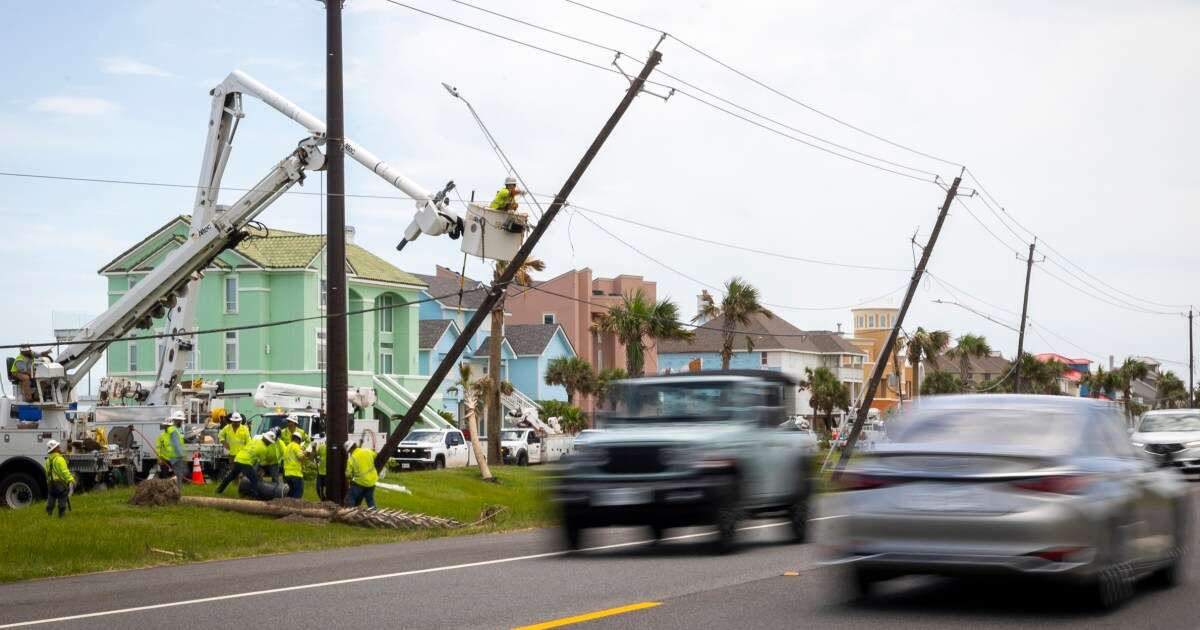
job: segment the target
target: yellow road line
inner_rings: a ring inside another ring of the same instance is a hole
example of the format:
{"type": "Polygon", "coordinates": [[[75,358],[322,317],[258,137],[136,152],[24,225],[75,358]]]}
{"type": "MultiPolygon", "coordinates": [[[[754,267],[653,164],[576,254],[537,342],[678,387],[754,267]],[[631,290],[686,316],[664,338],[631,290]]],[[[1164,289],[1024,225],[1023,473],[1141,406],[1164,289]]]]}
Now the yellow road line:
{"type": "Polygon", "coordinates": [[[512,630],[542,630],[570,625],[621,614],[660,606],[662,602],[642,602],[624,606],[612,608],[544,622],[536,624],[517,627],[512,630]]]}

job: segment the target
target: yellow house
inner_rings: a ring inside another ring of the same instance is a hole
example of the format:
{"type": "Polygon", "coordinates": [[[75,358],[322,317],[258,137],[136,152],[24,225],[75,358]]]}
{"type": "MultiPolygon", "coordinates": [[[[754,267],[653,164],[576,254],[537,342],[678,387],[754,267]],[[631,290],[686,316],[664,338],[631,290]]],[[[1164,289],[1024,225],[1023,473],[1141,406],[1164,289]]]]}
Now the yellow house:
{"type": "MultiPolygon", "coordinates": [[[[869,355],[863,364],[864,384],[868,383],[875,369],[876,363],[888,336],[894,326],[899,309],[887,307],[865,307],[851,310],[853,321],[853,335],[850,341],[869,355]]],[[[871,407],[883,411],[890,409],[904,400],[912,398],[912,380],[911,369],[908,365],[906,353],[895,351],[891,359],[886,359],[885,371],[874,398],[871,407]],[[901,375],[897,378],[897,364],[901,375]]]]}

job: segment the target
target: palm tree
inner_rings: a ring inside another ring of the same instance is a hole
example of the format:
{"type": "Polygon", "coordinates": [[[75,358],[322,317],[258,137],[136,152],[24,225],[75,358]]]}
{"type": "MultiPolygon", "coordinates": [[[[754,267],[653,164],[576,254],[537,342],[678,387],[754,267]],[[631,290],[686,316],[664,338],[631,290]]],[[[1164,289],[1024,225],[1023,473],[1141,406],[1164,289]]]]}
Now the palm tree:
{"type": "MultiPolygon", "coordinates": [[[[707,291],[702,292],[700,309],[693,322],[723,318],[722,338],[723,342],[721,354],[722,362],[722,369],[729,369],[735,338],[740,330],[744,331],[751,322],[754,316],[760,314],[772,319],[773,313],[761,303],[759,290],[736,275],[724,284],[724,296],[718,305],[707,291]]],[[[748,352],[753,351],[753,339],[747,334],[745,338],[748,352]]]]}
{"type": "MultiPolygon", "coordinates": [[[[489,375],[498,378],[501,371],[501,352],[503,340],[504,318],[504,308],[509,287],[505,287],[490,314],[491,321],[489,357],[489,375]]],[[[490,420],[487,427],[489,456],[493,462],[501,463],[500,436],[502,421],[500,390],[493,388],[487,397],[487,416],[490,420]]],[[[527,259],[516,271],[512,281],[514,285],[527,287],[532,285],[531,271],[543,271],[546,267],[544,261],[537,259],[527,259]]],[[[507,261],[497,261],[494,268],[493,283],[498,282],[507,267],[507,261]]]]}
{"type": "Polygon", "coordinates": [[[595,386],[593,392],[596,396],[597,408],[604,406],[612,402],[611,398],[613,393],[612,383],[616,381],[628,378],[628,374],[626,370],[619,368],[608,368],[603,370],[597,375],[595,386]]]}
{"type": "Polygon", "coordinates": [[[983,336],[971,334],[964,334],[957,339],[955,347],[950,349],[946,354],[948,357],[959,360],[960,378],[963,391],[968,391],[971,387],[970,378],[970,362],[972,358],[983,358],[989,356],[992,350],[983,336]]]}
{"type": "Polygon", "coordinates": [[[611,307],[598,318],[597,327],[601,331],[615,333],[619,341],[625,346],[627,371],[631,376],[639,376],[644,373],[645,359],[645,345],[647,340],[690,339],[693,334],[679,323],[679,307],[669,299],[650,301],[642,290],[638,289],[631,295],[625,295],[621,304],[611,307]]]}
{"type": "Polygon", "coordinates": [[[1111,397],[1111,392],[1117,388],[1117,380],[1115,376],[1112,372],[1105,371],[1102,366],[1097,368],[1096,372],[1090,374],[1086,377],[1085,382],[1088,388],[1090,397],[1095,398],[1099,398],[1102,394],[1111,397]]]}
{"type": "Polygon", "coordinates": [[[481,476],[486,482],[494,479],[488,466],[486,458],[479,440],[478,421],[478,414],[480,410],[480,399],[478,395],[480,387],[473,377],[471,362],[464,361],[459,364],[459,379],[455,385],[463,395],[464,405],[464,412],[466,416],[472,449],[479,466],[481,476]]]}
{"type": "Polygon", "coordinates": [[[544,381],[548,385],[562,385],[566,391],[568,404],[573,405],[576,393],[587,395],[593,393],[596,382],[596,375],[590,363],[581,358],[573,356],[571,357],[559,357],[551,360],[547,365],[544,381]]]}
{"type": "Polygon", "coordinates": [[[824,367],[820,367],[815,370],[806,367],[807,378],[806,383],[810,393],[810,405],[814,410],[814,415],[823,413],[823,421],[826,435],[831,434],[833,427],[833,413],[837,410],[848,410],[851,403],[850,398],[849,388],[836,377],[833,372],[824,367]]]}
{"type": "Polygon", "coordinates": [[[935,370],[929,374],[927,378],[922,382],[920,393],[922,395],[934,395],[959,393],[963,390],[960,381],[952,373],[939,370],[935,370]]]}
{"type": "Polygon", "coordinates": [[[1132,389],[1134,381],[1146,379],[1151,372],[1150,366],[1133,358],[1127,358],[1120,367],[1111,372],[1115,377],[1116,384],[1122,392],[1127,412],[1132,420],[1134,414],[1132,394],[1132,389]]]}
{"type": "Polygon", "coordinates": [[[1188,388],[1173,372],[1169,371],[1160,377],[1157,387],[1156,398],[1156,408],[1175,408],[1186,406],[1189,395],[1188,388]]]}
{"type": "Polygon", "coordinates": [[[937,359],[946,349],[950,342],[950,335],[948,331],[941,330],[927,331],[922,327],[918,327],[908,341],[908,358],[913,376],[913,392],[914,398],[917,393],[924,394],[920,385],[920,365],[923,358],[927,358],[933,367],[937,368],[937,359]]]}

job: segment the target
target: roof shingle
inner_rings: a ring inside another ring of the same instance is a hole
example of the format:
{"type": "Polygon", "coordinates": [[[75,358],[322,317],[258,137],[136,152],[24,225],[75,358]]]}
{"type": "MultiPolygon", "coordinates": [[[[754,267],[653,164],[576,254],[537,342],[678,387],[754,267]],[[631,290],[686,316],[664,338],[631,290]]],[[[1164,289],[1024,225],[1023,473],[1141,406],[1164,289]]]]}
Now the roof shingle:
{"type": "MultiPolygon", "coordinates": [[[[866,355],[863,351],[839,334],[827,331],[803,331],[779,317],[769,318],[761,314],[752,317],[748,325],[738,328],[734,351],[745,351],[747,337],[751,338],[755,351],[782,350],[823,354],[847,354],[866,355]]],[[[722,331],[725,327],[724,319],[719,317],[695,328],[693,340],[665,340],[657,342],[658,354],[669,353],[721,352],[723,344],[722,331]]]]}

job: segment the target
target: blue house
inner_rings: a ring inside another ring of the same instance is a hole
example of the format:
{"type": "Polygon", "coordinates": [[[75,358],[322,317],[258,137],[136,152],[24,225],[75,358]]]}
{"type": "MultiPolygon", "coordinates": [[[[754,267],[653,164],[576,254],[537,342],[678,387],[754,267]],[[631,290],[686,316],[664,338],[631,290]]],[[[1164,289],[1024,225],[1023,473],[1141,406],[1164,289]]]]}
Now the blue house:
{"type": "MultiPolygon", "coordinates": [[[[486,296],[487,285],[479,281],[464,277],[446,267],[438,266],[435,275],[411,274],[429,285],[422,293],[421,298],[427,300],[419,305],[419,320],[449,320],[455,322],[460,331],[483,303],[486,296]]],[[[483,325],[467,345],[466,355],[470,356],[488,334],[489,325],[483,325]]]]}
{"type": "MultiPolygon", "coordinates": [[[[534,400],[567,400],[565,388],[560,385],[546,385],[545,377],[549,362],[559,357],[575,357],[576,353],[560,324],[533,324],[529,325],[506,325],[502,359],[506,377],[515,388],[534,400]]],[[[473,360],[486,363],[489,343],[486,337],[476,352],[473,360]]]]}

